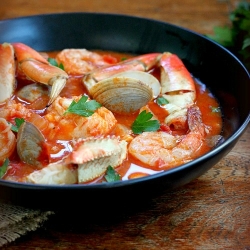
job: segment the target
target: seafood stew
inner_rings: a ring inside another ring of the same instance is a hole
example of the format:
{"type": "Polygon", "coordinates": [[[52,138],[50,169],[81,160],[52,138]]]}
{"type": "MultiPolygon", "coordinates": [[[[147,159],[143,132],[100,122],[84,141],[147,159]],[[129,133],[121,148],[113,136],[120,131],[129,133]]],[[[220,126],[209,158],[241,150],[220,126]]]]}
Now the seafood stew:
{"type": "Polygon", "coordinates": [[[219,103],[203,83],[192,77],[178,56],[169,52],[133,55],[107,51],[91,51],[84,49],[65,49],[61,51],[40,53],[21,43],[3,43],[0,48],[1,81],[0,90],[0,142],[1,146],[0,161],[2,179],[12,181],[39,184],[88,184],[133,179],[165,171],[191,161],[213,149],[222,138],[220,135],[222,127],[222,116],[219,103]]]}

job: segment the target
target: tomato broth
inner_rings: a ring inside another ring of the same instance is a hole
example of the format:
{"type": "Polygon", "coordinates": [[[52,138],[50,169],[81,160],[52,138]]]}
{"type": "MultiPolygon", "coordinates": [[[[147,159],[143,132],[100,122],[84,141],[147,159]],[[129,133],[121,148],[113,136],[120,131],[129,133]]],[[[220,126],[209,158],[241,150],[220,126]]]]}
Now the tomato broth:
{"type": "MultiPolygon", "coordinates": [[[[222,127],[222,116],[220,110],[219,103],[213,95],[206,87],[205,85],[196,79],[194,79],[197,94],[195,103],[199,108],[202,114],[202,122],[208,127],[205,140],[209,143],[203,143],[202,147],[197,149],[196,158],[211,150],[209,142],[210,138],[220,134],[222,127]]],[[[65,127],[66,128],[61,127],[57,137],[50,139],[51,132],[47,127],[41,131],[46,139],[46,144],[40,159],[42,163],[56,162],[69,154],[72,149],[72,145],[67,139],[67,137],[69,126],[65,127]]],[[[120,175],[122,180],[137,178],[156,173],[167,170],[169,168],[167,167],[162,168],[161,165],[150,166],[137,159],[128,153],[127,159],[119,166],[115,169],[120,175]]],[[[16,93],[24,86],[32,83],[31,81],[17,78],[17,86],[16,91],[12,99],[21,104],[25,107],[32,110],[36,114],[39,119],[34,118],[34,123],[43,121],[43,117],[47,111],[46,105],[48,101],[48,95],[46,91],[47,86],[44,86],[45,90],[45,94],[40,96],[38,99],[31,103],[30,103],[23,99],[17,97],[16,93]]],[[[33,167],[20,161],[16,152],[16,150],[9,159],[11,167],[7,172],[3,178],[16,181],[23,181],[26,175],[35,170],[33,167]]],[[[70,75],[66,85],[60,94],[61,97],[71,98],[75,96],[88,95],[88,93],[82,81],[82,75],[70,75]]],[[[161,125],[159,131],[166,131],[170,128],[164,125],[164,121],[168,113],[164,108],[156,103],[156,100],[153,100],[147,104],[153,114],[157,117],[161,125]]],[[[131,58],[133,55],[113,52],[96,51],[102,55],[105,55],[106,61],[112,63],[120,62],[126,58],[131,58]]],[[[113,113],[118,123],[130,128],[140,111],[137,111],[129,115],[120,115],[113,113]]],[[[175,135],[183,135],[189,131],[176,131],[172,130],[171,133],[175,135]]],[[[51,58],[55,58],[58,52],[49,52],[44,54],[51,58]]],[[[91,183],[100,182],[104,181],[103,175],[90,182],[91,183]]],[[[8,117],[8,121],[14,124],[14,118],[18,117],[19,114],[8,117]]],[[[110,132],[110,136],[114,134],[119,136],[119,132],[115,128],[110,132]]],[[[155,69],[154,76],[159,77],[156,69],[155,69]]],[[[0,108],[2,109],[3,105],[0,108]]]]}

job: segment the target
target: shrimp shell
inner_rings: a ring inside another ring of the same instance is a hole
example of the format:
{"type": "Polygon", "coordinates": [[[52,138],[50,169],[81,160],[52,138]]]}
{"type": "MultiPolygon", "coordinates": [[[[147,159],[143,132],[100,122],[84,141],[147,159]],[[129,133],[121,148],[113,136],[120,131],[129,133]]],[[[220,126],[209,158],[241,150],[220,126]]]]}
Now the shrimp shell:
{"type": "Polygon", "coordinates": [[[0,118],[0,149],[1,147],[0,154],[0,162],[2,162],[7,158],[11,156],[11,155],[15,149],[16,143],[16,139],[15,135],[11,130],[11,126],[4,118],[0,118]]]}

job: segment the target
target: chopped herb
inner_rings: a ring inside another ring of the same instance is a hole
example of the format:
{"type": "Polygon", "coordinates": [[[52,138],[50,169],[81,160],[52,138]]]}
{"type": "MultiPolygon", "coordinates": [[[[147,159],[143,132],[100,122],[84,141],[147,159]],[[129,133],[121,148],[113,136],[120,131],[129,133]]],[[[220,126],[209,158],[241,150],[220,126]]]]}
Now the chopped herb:
{"type": "Polygon", "coordinates": [[[64,67],[62,63],[58,64],[58,62],[53,58],[48,58],[48,62],[52,65],[61,69],[64,70],[64,67]]]}
{"type": "Polygon", "coordinates": [[[78,102],[72,101],[72,102],[68,108],[65,112],[65,114],[68,113],[73,113],[82,116],[88,117],[94,114],[94,111],[101,107],[101,104],[97,102],[94,100],[87,101],[88,99],[88,97],[86,96],[82,96],[80,100],[78,102]]]}
{"type": "Polygon", "coordinates": [[[11,126],[11,130],[15,132],[18,132],[19,129],[22,123],[23,123],[26,121],[22,118],[15,118],[15,125],[13,125],[11,126]]]}
{"type": "Polygon", "coordinates": [[[106,175],[104,176],[107,182],[112,182],[121,180],[121,176],[115,171],[113,167],[109,166],[108,167],[106,173],[106,175]]]}
{"type": "Polygon", "coordinates": [[[154,115],[150,112],[147,113],[146,110],[144,110],[138,115],[136,119],[133,123],[132,126],[132,130],[134,134],[140,134],[143,132],[157,131],[160,127],[160,124],[158,120],[151,120],[151,119],[153,116],[154,115]]]}
{"type": "Polygon", "coordinates": [[[211,105],[210,109],[211,108],[212,113],[219,113],[220,111],[220,107],[212,107],[211,105]]]}
{"type": "Polygon", "coordinates": [[[5,174],[7,170],[7,168],[9,164],[9,159],[8,158],[6,159],[5,160],[3,164],[0,168],[0,178],[2,178],[5,174]]]}
{"type": "Polygon", "coordinates": [[[166,98],[162,97],[158,97],[156,101],[159,106],[164,105],[169,103],[169,102],[166,98]]]}
{"type": "Polygon", "coordinates": [[[126,57],[122,57],[121,60],[122,61],[124,61],[128,59],[126,57]]]}

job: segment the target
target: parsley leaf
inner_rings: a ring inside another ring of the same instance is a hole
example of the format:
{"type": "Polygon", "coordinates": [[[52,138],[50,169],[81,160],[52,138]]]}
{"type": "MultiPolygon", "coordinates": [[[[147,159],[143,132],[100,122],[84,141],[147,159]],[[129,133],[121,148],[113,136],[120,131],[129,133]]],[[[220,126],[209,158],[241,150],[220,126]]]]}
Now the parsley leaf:
{"type": "Polygon", "coordinates": [[[48,62],[52,65],[61,69],[64,70],[64,67],[62,63],[58,64],[58,62],[53,58],[48,58],[48,62]]]}
{"type": "Polygon", "coordinates": [[[3,164],[0,168],[0,178],[2,178],[5,174],[7,170],[7,168],[9,164],[9,159],[8,158],[6,159],[5,160],[3,164]]]}
{"type": "Polygon", "coordinates": [[[150,120],[153,116],[154,115],[150,112],[146,113],[148,112],[145,110],[138,115],[136,119],[133,123],[132,126],[132,130],[134,134],[140,134],[143,132],[157,131],[160,127],[160,124],[158,120],[150,120]]]}
{"type": "Polygon", "coordinates": [[[245,0],[241,0],[238,4],[234,10],[230,12],[229,17],[229,21],[231,22],[231,26],[219,27],[221,26],[214,27],[214,35],[206,35],[210,38],[224,46],[239,57],[239,58],[250,72],[250,2],[245,0]]]}
{"type": "Polygon", "coordinates": [[[86,96],[82,96],[80,100],[78,102],[72,101],[72,102],[68,108],[65,112],[64,114],[69,113],[73,113],[82,116],[88,117],[94,114],[94,111],[101,107],[101,104],[97,102],[94,100],[87,101],[88,99],[88,97],[86,96]]]}
{"type": "Polygon", "coordinates": [[[169,102],[166,98],[162,97],[158,97],[156,101],[159,106],[164,105],[169,103],[169,102]]]}
{"type": "Polygon", "coordinates": [[[22,118],[15,118],[15,125],[13,125],[11,126],[11,130],[15,132],[18,132],[19,129],[22,123],[23,123],[26,121],[22,118]]]}
{"type": "Polygon", "coordinates": [[[107,182],[112,182],[121,180],[121,178],[119,174],[114,170],[114,168],[109,165],[106,172],[106,175],[104,176],[107,182]]]}

